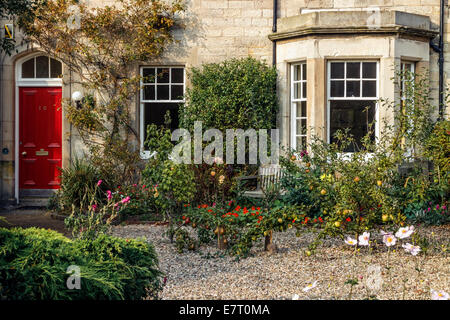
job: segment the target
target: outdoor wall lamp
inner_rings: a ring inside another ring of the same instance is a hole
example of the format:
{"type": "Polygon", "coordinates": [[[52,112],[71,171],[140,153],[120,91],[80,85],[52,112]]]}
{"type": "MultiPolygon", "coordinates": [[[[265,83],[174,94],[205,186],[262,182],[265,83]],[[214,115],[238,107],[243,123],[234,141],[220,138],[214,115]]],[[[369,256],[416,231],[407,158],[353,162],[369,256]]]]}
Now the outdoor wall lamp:
{"type": "Polygon", "coordinates": [[[81,102],[83,98],[83,94],[81,92],[77,91],[76,91],[72,93],[72,99],[76,104],[77,109],[80,109],[81,107],[81,102]]]}

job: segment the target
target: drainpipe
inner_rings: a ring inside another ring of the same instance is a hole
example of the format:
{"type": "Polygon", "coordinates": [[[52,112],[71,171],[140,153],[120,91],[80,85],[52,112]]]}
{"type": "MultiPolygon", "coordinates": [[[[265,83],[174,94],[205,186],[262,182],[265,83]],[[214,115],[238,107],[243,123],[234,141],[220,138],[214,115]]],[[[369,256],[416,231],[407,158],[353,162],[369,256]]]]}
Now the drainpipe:
{"type": "Polygon", "coordinates": [[[445,18],[444,20],[445,14],[445,8],[444,4],[445,0],[440,0],[440,22],[439,41],[439,45],[437,46],[430,41],[431,48],[439,54],[438,64],[439,66],[439,116],[438,120],[443,120],[444,116],[444,75],[444,65],[445,61],[444,56],[444,40],[445,18]]]}
{"type": "Polygon", "coordinates": [[[439,55],[439,119],[443,121],[444,113],[444,62],[445,64],[444,55],[444,36],[445,22],[444,18],[445,8],[444,4],[445,0],[441,0],[440,5],[440,31],[439,50],[440,48],[439,55]]]}
{"type": "MultiPolygon", "coordinates": [[[[277,32],[277,14],[278,2],[277,0],[273,0],[273,22],[272,31],[273,33],[277,32]]],[[[273,40],[273,46],[272,51],[273,49],[272,55],[273,59],[272,62],[273,65],[276,65],[276,40],[273,40]]]]}

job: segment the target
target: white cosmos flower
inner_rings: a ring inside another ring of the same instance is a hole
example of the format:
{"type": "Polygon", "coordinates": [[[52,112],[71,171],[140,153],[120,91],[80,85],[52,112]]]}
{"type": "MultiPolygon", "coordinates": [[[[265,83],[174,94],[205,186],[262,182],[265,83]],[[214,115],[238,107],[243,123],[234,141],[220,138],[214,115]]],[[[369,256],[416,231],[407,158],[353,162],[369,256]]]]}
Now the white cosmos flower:
{"type": "Polygon", "coordinates": [[[363,234],[358,237],[360,247],[361,246],[368,246],[369,244],[370,233],[366,232],[363,233],[363,234]]]}
{"type": "Polygon", "coordinates": [[[353,246],[357,244],[357,243],[356,239],[354,239],[348,236],[346,240],[345,241],[346,244],[353,246]]]}
{"type": "Polygon", "coordinates": [[[299,295],[298,294],[294,294],[292,297],[292,300],[299,300],[299,295]]]}
{"type": "Polygon", "coordinates": [[[400,239],[409,238],[407,237],[411,236],[414,231],[414,226],[411,226],[407,227],[403,227],[399,228],[399,229],[395,234],[396,237],[400,239]]]}
{"type": "Polygon", "coordinates": [[[431,296],[432,300],[449,300],[449,294],[446,292],[442,290],[443,291],[436,291],[432,289],[431,290],[431,296]]]}
{"type": "Polygon", "coordinates": [[[310,284],[301,290],[304,290],[302,291],[307,292],[312,289],[316,287],[317,285],[317,281],[315,281],[311,284],[310,284]]]}
{"type": "Polygon", "coordinates": [[[383,236],[383,244],[384,242],[387,247],[395,245],[397,240],[395,236],[389,233],[385,233],[383,236]]]}
{"type": "Polygon", "coordinates": [[[415,246],[409,243],[405,243],[407,244],[403,244],[402,246],[405,250],[405,251],[410,253],[415,256],[421,251],[421,248],[419,246],[415,246]]]}
{"type": "Polygon", "coordinates": [[[414,256],[416,256],[421,250],[422,249],[418,246],[412,246],[410,253],[414,256]]]}
{"type": "Polygon", "coordinates": [[[412,244],[408,243],[404,244],[402,244],[402,247],[406,250],[404,251],[410,252],[413,246],[412,244]]]}

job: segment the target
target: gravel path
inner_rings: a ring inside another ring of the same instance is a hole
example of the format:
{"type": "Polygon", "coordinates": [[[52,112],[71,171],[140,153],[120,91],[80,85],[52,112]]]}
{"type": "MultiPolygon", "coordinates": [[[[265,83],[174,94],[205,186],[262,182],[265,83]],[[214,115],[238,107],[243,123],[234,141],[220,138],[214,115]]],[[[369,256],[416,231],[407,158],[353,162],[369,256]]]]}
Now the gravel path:
{"type": "Polygon", "coordinates": [[[415,257],[408,254],[401,248],[389,253],[382,246],[370,253],[365,247],[359,252],[358,259],[354,258],[352,249],[345,245],[342,240],[328,239],[317,251],[315,255],[306,258],[303,253],[315,235],[306,233],[297,238],[293,230],[283,233],[274,233],[274,242],[279,247],[279,252],[271,255],[263,251],[263,243],[258,243],[252,250],[253,256],[238,261],[227,255],[223,256],[213,245],[203,246],[196,252],[187,251],[178,255],[174,246],[162,235],[166,226],[130,225],[114,227],[113,234],[125,238],[144,237],[154,244],[160,260],[160,267],[167,276],[167,283],[161,295],[161,299],[291,299],[294,294],[298,294],[300,299],[349,299],[350,285],[345,283],[348,279],[358,277],[359,283],[353,287],[351,299],[364,299],[374,294],[367,292],[368,266],[381,266],[383,286],[376,294],[377,299],[430,299],[430,289],[450,291],[449,227],[431,228],[423,229],[420,233],[429,234],[433,231],[435,238],[447,248],[446,252],[435,250],[424,259],[423,255],[415,257]],[[303,292],[303,288],[317,280],[317,286],[308,292],[303,292]],[[388,258],[390,269],[385,268],[388,258]],[[416,269],[416,265],[421,270],[420,274],[416,269]]]}

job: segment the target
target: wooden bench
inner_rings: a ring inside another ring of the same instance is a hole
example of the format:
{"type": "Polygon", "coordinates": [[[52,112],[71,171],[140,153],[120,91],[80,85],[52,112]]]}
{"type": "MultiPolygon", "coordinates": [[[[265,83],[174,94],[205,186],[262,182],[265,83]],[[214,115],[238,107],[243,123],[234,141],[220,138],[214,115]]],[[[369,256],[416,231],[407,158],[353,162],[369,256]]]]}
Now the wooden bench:
{"type": "Polygon", "coordinates": [[[275,187],[281,183],[281,179],[283,176],[283,172],[280,165],[270,164],[272,165],[264,165],[260,166],[259,170],[258,175],[251,176],[247,176],[239,177],[238,180],[243,181],[247,181],[256,180],[257,182],[255,190],[245,191],[243,194],[244,196],[252,198],[264,198],[264,194],[263,190],[267,190],[268,188],[275,187]]]}

